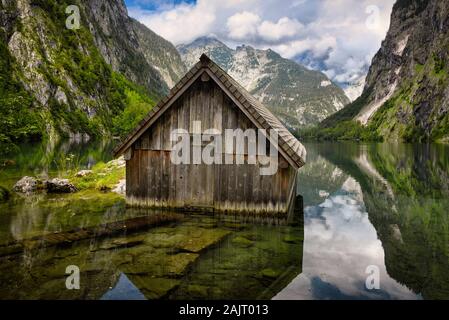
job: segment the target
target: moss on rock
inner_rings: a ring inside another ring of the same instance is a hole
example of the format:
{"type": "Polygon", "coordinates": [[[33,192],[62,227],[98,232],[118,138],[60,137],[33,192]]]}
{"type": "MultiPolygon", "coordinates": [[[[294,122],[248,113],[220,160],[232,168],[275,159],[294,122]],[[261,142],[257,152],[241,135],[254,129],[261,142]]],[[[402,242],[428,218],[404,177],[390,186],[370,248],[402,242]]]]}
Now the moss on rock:
{"type": "Polygon", "coordinates": [[[253,241],[250,240],[242,236],[236,236],[232,241],[233,244],[238,247],[242,247],[245,248],[250,247],[254,244],[253,241]]]}
{"type": "Polygon", "coordinates": [[[181,281],[176,279],[158,278],[154,278],[147,276],[133,275],[129,276],[130,281],[134,283],[145,296],[148,299],[160,299],[165,297],[174,290],[180,285],[181,281]]]}
{"type": "Polygon", "coordinates": [[[280,271],[269,268],[265,269],[263,269],[260,273],[261,276],[264,277],[268,278],[275,279],[279,277],[281,273],[280,271]]]}

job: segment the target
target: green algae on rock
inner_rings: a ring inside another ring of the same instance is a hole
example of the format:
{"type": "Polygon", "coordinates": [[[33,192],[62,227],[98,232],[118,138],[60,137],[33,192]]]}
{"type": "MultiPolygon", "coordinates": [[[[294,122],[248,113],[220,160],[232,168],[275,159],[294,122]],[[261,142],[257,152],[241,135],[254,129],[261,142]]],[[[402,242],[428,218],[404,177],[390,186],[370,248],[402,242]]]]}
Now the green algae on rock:
{"type": "Polygon", "coordinates": [[[253,241],[250,240],[242,236],[238,236],[234,238],[233,237],[232,242],[233,244],[239,247],[241,247],[245,248],[249,247],[253,245],[253,241]]]}

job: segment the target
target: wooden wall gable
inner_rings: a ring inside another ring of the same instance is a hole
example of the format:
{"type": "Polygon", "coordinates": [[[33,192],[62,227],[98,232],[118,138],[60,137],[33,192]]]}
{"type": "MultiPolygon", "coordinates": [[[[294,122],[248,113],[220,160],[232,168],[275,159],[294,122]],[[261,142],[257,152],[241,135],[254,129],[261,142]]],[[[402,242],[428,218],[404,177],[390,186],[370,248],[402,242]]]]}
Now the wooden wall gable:
{"type": "MultiPolygon", "coordinates": [[[[173,130],[181,128],[193,133],[193,121],[202,121],[202,130],[216,128],[222,132],[223,144],[224,142],[224,129],[258,129],[215,82],[198,80],[171,106],[160,117],[134,144],[133,156],[127,161],[126,174],[127,200],[131,205],[179,208],[190,207],[234,211],[263,212],[285,212],[291,192],[295,182],[296,171],[278,151],[279,161],[278,173],[271,176],[261,176],[260,171],[260,164],[235,164],[236,150],[232,154],[233,164],[208,165],[204,164],[186,164],[176,165],[171,162],[170,155],[171,146],[170,134],[173,130]]],[[[229,155],[223,154],[223,160],[229,155]]]]}
{"type": "MultiPolygon", "coordinates": [[[[176,102],[139,138],[134,145],[134,149],[149,150],[157,151],[158,150],[171,151],[170,135],[173,130],[178,129],[184,129],[191,133],[194,131],[193,125],[195,121],[201,121],[201,127],[202,131],[213,128],[219,130],[222,134],[223,143],[225,143],[225,129],[241,129],[244,131],[248,129],[258,129],[251,121],[228,96],[213,80],[203,81],[199,78],[176,102]]],[[[281,163],[287,163],[287,161],[278,151],[278,156],[281,163]]],[[[267,149],[269,145],[267,141],[267,149]]]]}

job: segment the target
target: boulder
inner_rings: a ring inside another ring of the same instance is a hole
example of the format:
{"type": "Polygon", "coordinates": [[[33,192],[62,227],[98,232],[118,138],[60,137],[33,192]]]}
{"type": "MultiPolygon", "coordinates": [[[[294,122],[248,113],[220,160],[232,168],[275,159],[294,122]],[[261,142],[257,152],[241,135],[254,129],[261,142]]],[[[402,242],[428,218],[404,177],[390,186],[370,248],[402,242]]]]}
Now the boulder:
{"type": "Polygon", "coordinates": [[[114,167],[119,168],[124,167],[126,166],[126,162],[123,156],[120,157],[120,158],[109,161],[106,165],[109,167],[114,167]]]}
{"type": "Polygon", "coordinates": [[[119,182],[112,191],[116,193],[121,195],[125,195],[126,193],[126,181],[127,180],[123,179],[119,181],[119,182]]]}
{"type": "Polygon", "coordinates": [[[82,170],[78,172],[78,174],[77,172],[75,176],[78,177],[84,177],[92,174],[94,172],[91,170],[82,170]]]}
{"type": "Polygon", "coordinates": [[[43,188],[43,182],[35,178],[27,176],[26,176],[22,178],[14,185],[13,190],[16,192],[24,193],[28,193],[36,191],[43,188]]]}
{"type": "Polygon", "coordinates": [[[48,193],[72,193],[77,191],[75,186],[73,184],[72,185],[68,179],[60,179],[57,178],[46,181],[45,185],[48,193]]]}

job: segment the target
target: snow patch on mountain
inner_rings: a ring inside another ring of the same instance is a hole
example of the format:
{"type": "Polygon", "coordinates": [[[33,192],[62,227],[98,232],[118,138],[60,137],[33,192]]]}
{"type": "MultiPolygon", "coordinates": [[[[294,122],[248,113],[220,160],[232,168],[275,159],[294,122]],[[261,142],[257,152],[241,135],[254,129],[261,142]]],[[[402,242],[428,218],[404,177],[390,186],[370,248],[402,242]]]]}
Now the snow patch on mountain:
{"type": "Polygon", "coordinates": [[[357,80],[351,83],[345,84],[343,87],[344,92],[351,102],[355,101],[356,99],[360,97],[363,92],[365,84],[365,76],[362,76],[357,80]]]}
{"type": "Polygon", "coordinates": [[[327,80],[322,80],[320,86],[322,87],[326,87],[331,85],[332,83],[331,81],[327,80]]]}

